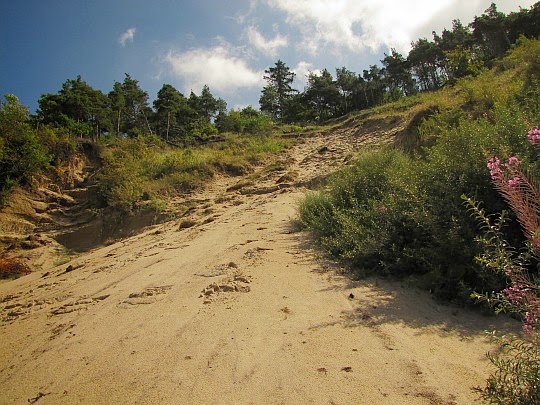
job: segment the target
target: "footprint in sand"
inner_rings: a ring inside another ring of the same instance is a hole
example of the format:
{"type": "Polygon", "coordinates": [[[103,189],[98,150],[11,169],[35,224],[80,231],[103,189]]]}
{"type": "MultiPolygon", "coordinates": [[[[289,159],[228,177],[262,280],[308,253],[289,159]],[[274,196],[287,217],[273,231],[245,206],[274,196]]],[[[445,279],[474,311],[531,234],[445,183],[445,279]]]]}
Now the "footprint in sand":
{"type": "Polygon", "coordinates": [[[41,299],[17,300],[21,296],[12,296],[3,297],[0,302],[6,304],[1,309],[1,316],[0,320],[4,323],[11,323],[17,319],[21,319],[33,312],[44,308],[55,303],[57,299],[51,299],[45,300],[41,299]]]}
{"type": "Polygon", "coordinates": [[[57,308],[50,311],[51,315],[60,315],[88,309],[91,306],[108,298],[111,295],[101,295],[103,296],[88,298],[82,298],[76,301],[64,304],[57,308]]]}
{"type": "Polygon", "coordinates": [[[119,305],[119,307],[128,308],[132,306],[150,304],[154,303],[163,299],[165,294],[172,288],[172,285],[166,285],[164,286],[160,286],[146,287],[143,291],[131,293],[126,300],[122,301],[119,305]]]}
{"type": "Polygon", "coordinates": [[[203,303],[208,304],[214,301],[224,293],[237,292],[248,292],[251,290],[249,285],[252,281],[251,277],[247,276],[237,273],[232,277],[223,279],[219,282],[212,283],[203,289],[200,294],[198,298],[204,298],[203,303]]]}

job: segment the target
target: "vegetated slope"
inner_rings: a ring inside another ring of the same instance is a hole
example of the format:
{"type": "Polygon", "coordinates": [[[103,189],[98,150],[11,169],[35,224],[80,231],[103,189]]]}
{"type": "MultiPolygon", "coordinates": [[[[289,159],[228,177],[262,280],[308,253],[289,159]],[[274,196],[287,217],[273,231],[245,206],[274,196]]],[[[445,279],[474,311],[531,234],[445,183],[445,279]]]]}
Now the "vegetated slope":
{"type": "MultiPolygon", "coordinates": [[[[331,172],[351,162],[357,151],[393,142],[417,114],[406,109],[398,114],[360,115],[320,132],[305,134],[277,160],[242,179],[219,176],[191,196],[193,203],[183,216],[148,229],[138,235],[79,255],[69,262],[0,284],[0,389],[5,402],[76,403],[304,403],[409,403],[413,404],[470,403],[476,398],[470,387],[482,384],[487,375],[485,353],[490,347],[483,330],[512,328],[512,322],[480,316],[458,308],[436,304],[429,296],[401,284],[378,280],[354,281],[341,275],[342,267],[319,257],[309,246],[307,235],[293,227],[297,203],[309,189],[322,186],[331,172]]],[[[174,202],[185,207],[187,200],[180,198],[174,202]]]]}
{"type": "MultiPolygon", "coordinates": [[[[540,123],[540,71],[538,61],[540,57],[540,41],[524,40],[492,69],[475,78],[468,78],[441,92],[422,95],[418,98],[405,100],[404,105],[416,101],[421,106],[431,103],[431,107],[421,109],[410,122],[419,124],[402,132],[396,148],[362,153],[353,166],[334,177],[330,189],[316,195],[311,195],[300,205],[301,220],[310,229],[325,251],[340,259],[361,275],[375,273],[409,278],[419,285],[440,297],[466,302],[473,291],[499,291],[507,286],[505,275],[487,271],[475,258],[483,248],[475,241],[479,231],[476,221],[463,203],[463,194],[482,203],[490,215],[508,208],[492,183],[486,164],[490,156],[520,156],[523,168],[537,178],[540,174],[537,158],[538,149],[528,141],[527,132],[540,123]]],[[[508,240],[515,246],[522,245],[526,239],[515,220],[508,228],[508,240]]]]}
{"type": "MultiPolygon", "coordinates": [[[[83,142],[67,161],[48,175],[34,176],[30,185],[23,188],[17,188],[0,211],[0,224],[3,234],[0,240],[1,257],[16,260],[34,270],[45,269],[58,262],[69,260],[68,256],[139,232],[146,226],[186,215],[205,203],[200,201],[195,190],[211,187],[217,176],[240,180],[232,187],[238,189],[254,185],[260,187],[263,176],[282,172],[286,174],[279,182],[294,181],[297,185],[317,179],[304,179],[305,175],[289,168],[290,162],[285,158],[279,158],[279,151],[287,147],[291,139],[301,140],[305,133],[291,132],[282,135],[264,136],[257,135],[247,136],[228,135],[225,139],[208,146],[180,148],[172,148],[156,145],[154,139],[120,139],[110,144],[83,142]],[[262,168],[266,164],[268,168],[252,173],[257,167],[262,168]]],[[[397,129],[392,122],[377,119],[363,129],[356,129],[353,116],[341,129],[338,123],[335,130],[341,140],[321,149],[316,163],[302,162],[320,169],[316,177],[320,179],[344,161],[349,162],[360,145],[371,142],[382,143],[378,135],[386,131],[386,143],[397,129]],[[370,137],[359,136],[369,131],[370,137]]],[[[284,186],[273,184],[273,188],[284,186]]]]}

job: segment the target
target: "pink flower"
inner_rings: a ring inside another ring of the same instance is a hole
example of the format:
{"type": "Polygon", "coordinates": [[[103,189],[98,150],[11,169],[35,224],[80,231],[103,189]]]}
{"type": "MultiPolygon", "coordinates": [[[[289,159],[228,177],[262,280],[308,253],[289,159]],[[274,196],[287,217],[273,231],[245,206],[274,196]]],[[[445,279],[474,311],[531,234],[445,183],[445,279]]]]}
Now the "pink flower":
{"type": "Polygon", "coordinates": [[[526,333],[532,333],[534,326],[537,324],[538,320],[538,312],[539,312],[538,308],[533,308],[532,310],[527,312],[525,315],[523,328],[526,333]]]}
{"type": "Polygon", "coordinates": [[[516,176],[514,177],[508,181],[509,188],[510,187],[515,187],[520,184],[521,180],[519,176],[516,176]]]}
{"type": "Polygon", "coordinates": [[[536,145],[539,140],[540,140],[540,125],[537,125],[537,126],[529,131],[528,132],[528,138],[530,142],[532,145],[536,145]]]}
{"type": "Polygon", "coordinates": [[[518,166],[522,163],[521,162],[517,157],[513,156],[512,157],[511,156],[505,166],[509,167],[514,166],[518,166]]]}
{"type": "Polygon", "coordinates": [[[517,283],[514,281],[511,286],[503,290],[503,292],[511,303],[518,305],[527,302],[528,294],[530,290],[527,286],[517,283]]]}
{"type": "Polygon", "coordinates": [[[494,156],[495,157],[490,158],[487,164],[488,169],[490,170],[490,174],[491,176],[494,180],[502,174],[502,170],[500,169],[500,165],[501,163],[498,157],[494,156]]]}

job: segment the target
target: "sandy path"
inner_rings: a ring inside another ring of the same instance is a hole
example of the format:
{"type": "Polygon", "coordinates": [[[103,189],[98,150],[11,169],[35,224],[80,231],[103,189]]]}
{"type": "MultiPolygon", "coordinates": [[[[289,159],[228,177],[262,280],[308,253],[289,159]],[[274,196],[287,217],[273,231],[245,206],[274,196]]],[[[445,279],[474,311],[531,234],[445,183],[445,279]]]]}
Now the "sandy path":
{"type": "MultiPolygon", "coordinates": [[[[362,404],[468,404],[477,399],[470,387],[482,384],[487,374],[484,353],[491,348],[482,331],[512,327],[501,320],[434,303],[428,295],[395,283],[373,280],[354,282],[336,273],[337,266],[319,258],[308,246],[306,236],[290,227],[296,204],[306,190],[276,180],[277,174],[264,179],[252,190],[225,192],[231,181],[221,179],[208,189],[203,207],[192,215],[197,224],[184,229],[185,218],[157,226],[140,235],[84,254],[71,262],[72,270],[65,272],[68,264],[0,285],[0,403],[74,404],[78,403],[253,404],[267,403],[362,404]]],[[[316,136],[290,150],[288,159],[300,185],[332,169],[328,153],[337,166],[355,146],[344,133],[333,138],[316,136]]]]}

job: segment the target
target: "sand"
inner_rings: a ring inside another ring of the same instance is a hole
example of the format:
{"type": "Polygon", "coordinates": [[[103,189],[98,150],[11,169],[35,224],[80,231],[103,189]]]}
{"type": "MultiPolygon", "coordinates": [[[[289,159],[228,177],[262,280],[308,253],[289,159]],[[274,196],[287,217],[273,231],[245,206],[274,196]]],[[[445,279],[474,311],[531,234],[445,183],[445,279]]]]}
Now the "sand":
{"type": "Polygon", "coordinates": [[[79,255],[70,262],[0,284],[0,403],[90,404],[470,404],[479,398],[471,388],[483,384],[491,369],[484,353],[494,349],[484,331],[518,329],[515,322],[435,302],[428,294],[403,283],[376,279],[352,281],[338,264],[322,259],[305,234],[294,227],[296,208],[311,183],[348,161],[351,153],[362,143],[348,131],[319,134],[292,148],[284,159],[289,166],[284,173],[271,173],[260,178],[253,186],[235,188],[236,179],[219,178],[197,196],[200,208],[189,215],[149,228],[136,236],[79,255]]]}

